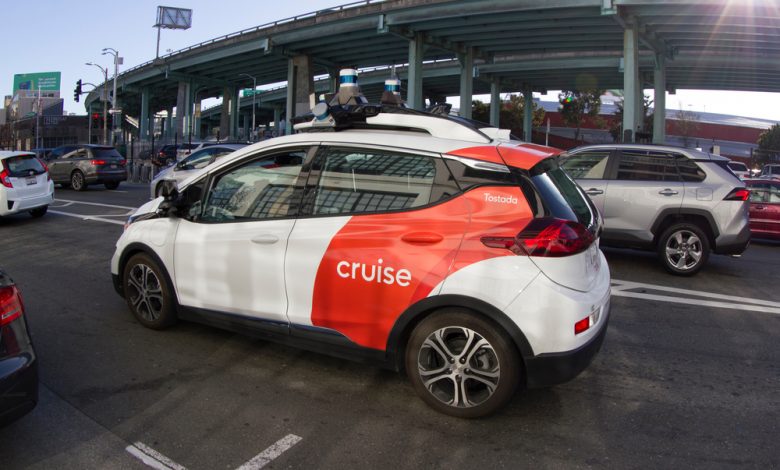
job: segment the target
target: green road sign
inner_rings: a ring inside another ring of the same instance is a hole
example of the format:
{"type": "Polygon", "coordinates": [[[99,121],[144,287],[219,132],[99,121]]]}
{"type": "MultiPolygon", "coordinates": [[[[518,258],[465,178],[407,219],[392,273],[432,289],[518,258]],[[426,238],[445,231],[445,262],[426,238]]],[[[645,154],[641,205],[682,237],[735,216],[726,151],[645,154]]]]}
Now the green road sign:
{"type": "Polygon", "coordinates": [[[40,88],[41,91],[60,91],[61,72],[43,72],[41,73],[15,74],[12,93],[15,94],[17,91],[22,90],[36,91],[40,88]]]}

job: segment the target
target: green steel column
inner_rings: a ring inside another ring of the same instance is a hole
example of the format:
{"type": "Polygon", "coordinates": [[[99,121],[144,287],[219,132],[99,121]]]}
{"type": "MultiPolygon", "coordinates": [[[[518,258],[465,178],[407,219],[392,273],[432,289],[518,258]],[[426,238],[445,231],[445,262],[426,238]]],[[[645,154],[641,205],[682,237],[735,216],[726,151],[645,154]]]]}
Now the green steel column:
{"type": "Polygon", "coordinates": [[[636,102],[637,96],[637,88],[640,87],[638,73],[638,34],[634,25],[628,25],[624,32],[624,89],[623,136],[626,136],[626,131],[630,131],[630,136],[627,142],[634,142],[637,128],[636,116],[637,114],[637,106],[641,107],[642,104],[636,102]]]}
{"type": "Polygon", "coordinates": [[[229,136],[233,139],[237,139],[238,135],[239,104],[239,100],[240,90],[234,86],[231,90],[232,92],[230,98],[230,131],[229,136]]]}
{"type": "Polygon", "coordinates": [[[653,144],[664,144],[666,140],[665,128],[666,114],[666,68],[663,54],[655,54],[654,86],[655,90],[654,95],[653,139],[653,144]]]}
{"type": "Polygon", "coordinates": [[[274,130],[278,137],[281,123],[282,108],[278,106],[274,106],[273,110],[274,112],[274,118],[273,116],[274,124],[274,130]]]}
{"type": "Polygon", "coordinates": [[[150,121],[149,117],[150,111],[149,107],[150,105],[150,92],[148,86],[141,89],[141,106],[139,124],[139,141],[146,142],[150,140],[150,121]]]}
{"type": "Polygon", "coordinates": [[[523,123],[524,131],[524,140],[527,142],[532,142],[533,116],[533,91],[530,86],[526,86],[523,91],[525,107],[524,108],[524,125],[523,123]]]}
{"type": "Polygon", "coordinates": [[[407,91],[407,103],[412,109],[423,110],[423,91],[422,87],[423,81],[423,69],[422,65],[424,53],[423,35],[420,33],[416,33],[413,39],[409,43],[409,61],[407,91]]]}
{"type": "Polygon", "coordinates": [[[230,99],[234,89],[230,87],[225,87],[223,88],[219,130],[220,140],[225,139],[230,133],[230,99]]]}
{"type": "Polygon", "coordinates": [[[459,54],[459,59],[461,67],[460,82],[460,108],[459,112],[460,116],[469,119],[472,117],[473,84],[474,66],[474,51],[470,46],[464,54],[459,54]]]}
{"type": "Polygon", "coordinates": [[[494,77],[491,81],[490,106],[490,113],[489,122],[491,126],[496,127],[500,127],[500,111],[501,107],[500,88],[500,80],[494,77]]]}
{"type": "Polygon", "coordinates": [[[176,111],[176,132],[180,141],[183,141],[185,136],[189,135],[189,126],[192,112],[192,108],[190,99],[191,91],[191,83],[182,81],[178,85],[178,89],[176,111]]]}

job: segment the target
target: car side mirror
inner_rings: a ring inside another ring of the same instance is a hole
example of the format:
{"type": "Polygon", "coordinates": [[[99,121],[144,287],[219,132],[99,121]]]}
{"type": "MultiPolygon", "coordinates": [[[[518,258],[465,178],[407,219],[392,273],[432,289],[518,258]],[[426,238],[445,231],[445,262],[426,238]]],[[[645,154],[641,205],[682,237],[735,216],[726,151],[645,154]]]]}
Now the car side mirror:
{"type": "Polygon", "coordinates": [[[160,193],[164,199],[166,201],[170,202],[176,199],[178,195],[177,185],[175,181],[167,180],[162,183],[162,184],[160,193]]]}

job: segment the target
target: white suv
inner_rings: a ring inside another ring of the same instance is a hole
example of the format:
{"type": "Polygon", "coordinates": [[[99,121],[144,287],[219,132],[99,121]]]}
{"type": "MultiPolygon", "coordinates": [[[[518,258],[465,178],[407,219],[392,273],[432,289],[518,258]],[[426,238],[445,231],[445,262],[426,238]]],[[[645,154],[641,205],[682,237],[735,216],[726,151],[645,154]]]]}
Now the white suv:
{"type": "Polygon", "coordinates": [[[41,217],[46,214],[49,204],[53,203],[54,187],[47,166],[31,152],[15,151],[0,151],[0,217],[27,211],[33,217],[41,217]]]}
{"type": "Polygon", "coordinates": [[[510,401],[517,387],[543,387],[569,380],[585,369],[599,349],[606,332],[610,297],[610,272],[598,245],[601,218],[582,191],[557,165],[555,149],[530,144],[490,139],[496,129],[483,131],[460,121],[403,109],[356,106],[298,129],[315,131],[331,122],[330,132],[305,132],[253,144],[213,164],[139,209],[117,243],[111,266],[115,287],[139,322],[152,329],[164,328],[183,318],[353,359],[368,359],[406,373],[422,398],[436,410],[459,417],[480,417],[510,401]]]}

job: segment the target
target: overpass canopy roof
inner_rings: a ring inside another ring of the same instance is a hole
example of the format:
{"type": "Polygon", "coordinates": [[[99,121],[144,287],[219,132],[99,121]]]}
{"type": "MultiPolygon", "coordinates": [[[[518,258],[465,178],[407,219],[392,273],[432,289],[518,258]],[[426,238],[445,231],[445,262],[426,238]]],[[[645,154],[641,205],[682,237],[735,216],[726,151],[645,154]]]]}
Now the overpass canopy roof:
{"type": "MultiPolygon", "coordinates": [[[[161,110],[175,106],[178,81],[192,81],[198,91],[198,99],[220,96],[225,87],[251,87],[251,81],[241,74],[255,75],[258,85],[287,81],[289,58],[303,53],[312,58],[315,75],[333,73],[343,66],[361,68],[407,64],[410,39],[417,38],[425,43],[424,60],[440,63],[425,66],[424,94],[451,96],[459,94],[458,56],[473,50],[477,77],[474,83],[474,93],[487,93],[491,79],[500,81],[502,91],[517,91],[526,85],[537,89],[619,89],[623,87],[622,63],[624,27],[637,27],[640,40],[640,80],[650,85],[657,55],[665,58],[668,89],[706,89],[780,92],[780,3],[776,0],[545,0],[401,0],[373,1],[369,0],[327,9],[237,32],[180,50],[124,71],[119,77],[120,97],[128,114],[138,110],[141,90],[148,87],[152,94],[151,110],[161,110]]],[[[91,93],[86,103],[99,99],[99,93],[91,93]]],[[[405,68],[399,68],[399,76],[405,80],[405,68]]]]}

